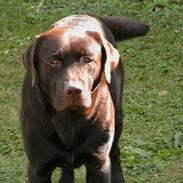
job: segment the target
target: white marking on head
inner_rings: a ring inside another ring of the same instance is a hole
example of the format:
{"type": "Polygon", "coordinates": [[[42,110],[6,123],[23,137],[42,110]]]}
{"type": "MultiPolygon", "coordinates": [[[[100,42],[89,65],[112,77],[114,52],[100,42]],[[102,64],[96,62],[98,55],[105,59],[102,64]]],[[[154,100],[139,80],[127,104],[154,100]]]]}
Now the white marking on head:
{"type": "Polygon", "coordinates": [[[95,18],[91,16],[82,14],[80,15],[72,15],[64,18],[58,21],[50,27],[52,28],[57,27],[64,27],[74,29],[74,32],[75,30],[78,37],[80,33],[88,31],[94,31],[99,33],[103,35],[105,35],[104,34],[101,23],[95,18]]]}

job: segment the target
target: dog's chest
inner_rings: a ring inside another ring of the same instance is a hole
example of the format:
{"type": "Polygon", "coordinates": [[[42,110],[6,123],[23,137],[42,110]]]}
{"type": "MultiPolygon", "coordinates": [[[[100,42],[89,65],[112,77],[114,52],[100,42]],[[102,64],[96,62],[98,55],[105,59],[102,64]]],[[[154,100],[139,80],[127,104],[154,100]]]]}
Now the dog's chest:
{"type": "Polygon", "coordinates": [[[86,138],[85,138],[89,129],[90,129],[89,126],[85,120],[80,118],[77,118],[73,116],[65,117],[67,118],[63,117],[59,119],[55,119],[54,122],[55,128],[59,136],[61,141],[67,148],[68,149],[72,149],[76,147],[77,146],[79,146],[85,142],[86,138]]]}
{"type": "Polygon", "coordinates": [[[81,134],[80,136],[81,131],[80,133],[81,130],[77,124],[73,124],[73,122],[69,122],[62,124],[58,131],[59,137],[60,137],[63,144],[69,149],[75,146],[79,143],[79,140],[81,137],[80,138],[81,134]]]}

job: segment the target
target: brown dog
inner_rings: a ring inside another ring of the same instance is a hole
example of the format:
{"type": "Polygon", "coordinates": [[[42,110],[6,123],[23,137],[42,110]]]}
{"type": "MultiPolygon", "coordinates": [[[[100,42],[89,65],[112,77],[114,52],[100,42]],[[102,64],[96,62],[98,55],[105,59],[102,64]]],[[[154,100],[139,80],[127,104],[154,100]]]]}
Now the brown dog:
{"type": "Polygon", "coordinates": [[[27,72],[24,81],[22,93],[22,108],[21,115],[23,138],[30,165],[29,168],[29,183],[51,183],[51,174],[56,167],[62,167],[62,175],[58,183],[74,183],[74,169],[82,165],[86,166],[86,183],[124,183],[120,161],[120,151],[118,145],[118,140],[120,136],[122,128],[122,98],[123,76],[123,66],[118,52],[116,48],[115,40],[117,41],[139,36],[144,35],[148,32],[148,28],[145,24],[116,17],[99,17],[87,15],[75,15],[64,18],[56,23],[45,33],[36,38],[32,45],[27,49],[23,56],[23,62],[27,72]]]}

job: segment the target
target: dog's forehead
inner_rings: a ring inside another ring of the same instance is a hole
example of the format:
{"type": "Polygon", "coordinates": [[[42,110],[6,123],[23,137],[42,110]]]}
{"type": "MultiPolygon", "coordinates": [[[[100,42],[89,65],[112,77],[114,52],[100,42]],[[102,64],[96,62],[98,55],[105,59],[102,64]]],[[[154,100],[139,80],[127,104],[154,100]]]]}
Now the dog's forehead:
{"type": "Polygon", "coordinates": [[[82,28],[74,28],[58,27],[60,28],[55,28],[51,29],[47,32],[42,35],[39,39],[41,40],[40,49],[39,47],[40,52],[43,52],[46,57],[50,55],[51,54],[53,54],[59,50],[60,51],[63,53],[67,53],[72,52],[72,53],[77,52],[82,52],[82,51],[95,54],[99,53],[100,50],[101,52],[101,47],[97,41],[95,39],[88,35],[86,31],[81,29],[82,28]]]}
{"type": "Polygon", "coordinates": [[[70,48],[85,47],[85,49],[91,49],[92,52],[97,50],[98,49],[97,42],[88,35],[87,36],[87,31],[93,32],[97,32],[101,35],[103,35],[103,29],[101,23],[95,18],[91,16],[87,15],[81,15],[72,15],[64,18],[58,21],[54,24],[51,27],[48,31],[40,36],[43,44],[41,44],[42,49],[47,49],[48,51],[46,52],[49,52],[59,48],[60,47],[70,48]]]}
{"type": "Polygon", "coordinates": [[[101,50],[101,45],[94,39],[87,35],[86,35],[82,37],[76,36],[74,36],[70,38],[66,45],[66,49],[68,47],[70,52],[75,52],[80,53],[78,52],[83,52],[95,55],[97,56],[97,55],[101,50]]]}

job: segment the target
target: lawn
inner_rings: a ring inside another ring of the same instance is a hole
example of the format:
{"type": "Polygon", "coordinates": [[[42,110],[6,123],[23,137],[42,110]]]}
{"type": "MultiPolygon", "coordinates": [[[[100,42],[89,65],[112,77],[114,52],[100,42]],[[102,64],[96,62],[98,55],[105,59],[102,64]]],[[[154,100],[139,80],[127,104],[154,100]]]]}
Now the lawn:
{"type": "MultiPolygon", "coordinates": [[[[21,56],[25,48],[30,44],[34,37],[44,31],[54,22],[67,15],[79,13],[89,13],[101,15],[112,15],[125,16],[132,19],[141,20],[147,23],[151,27],[151,32],[145,37],[138,38],[122,42],[118,44],[119,49],[124,59],[125,67],[124,116],[124,127],[122,137],[120,141],[121,153],[121,160],[124,168],[124,172],[127,183],[183,183],[183,16],[182,12],[183,8],[183,0],[154,0],[150,1],[146,0],[115,0],[111,1],[103,0],[67,0],[0,0],[0,183],[23,183],[27,178],[27,161],[22,145],[19,120],[20,98],[21,89],[24,73],[24,69],[21,62],[21,56]]],[[[84,169],[82,168],[76,171],[77,179],[77,183],[84,182],[83,177],[84,169]]],[[[58,179],[60,169],[56,169],[53,176],[54,182],[58,179]]]]}

